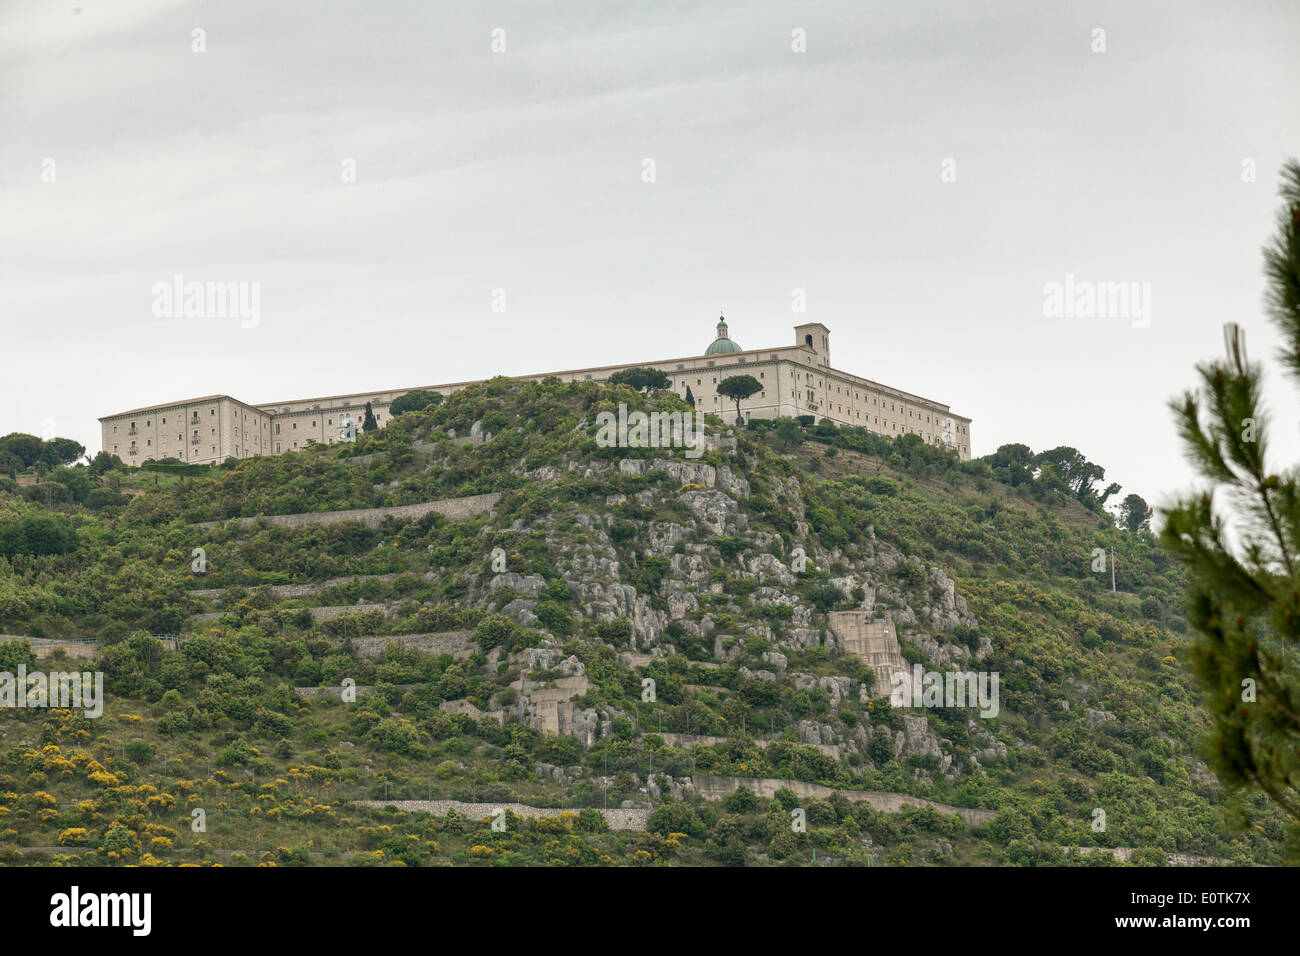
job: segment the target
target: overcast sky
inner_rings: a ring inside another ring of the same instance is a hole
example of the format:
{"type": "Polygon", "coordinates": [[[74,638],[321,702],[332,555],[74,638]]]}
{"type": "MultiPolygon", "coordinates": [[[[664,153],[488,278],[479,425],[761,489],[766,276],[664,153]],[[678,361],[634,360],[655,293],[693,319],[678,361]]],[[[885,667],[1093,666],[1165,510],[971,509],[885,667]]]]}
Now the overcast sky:
{"type": "Polygon", "coordinates": [[[865,3],[860,0],[705,2],[305,2],[301,0],[0,0],[0,432],[53,430],[99,450],[98,416],[163,401],[224,392],[251,403],[703,353],[721,309],[743,348],[793,344],[793,324],[817,320],[830,328],[833,365],[939,401],[970,418],[976,456],[1009,442],[1074,446],[1154,504],[1190,480],[1164,403],[1193,382],[1193,364],[1222,354],[1222,323],[1242,323],[1252,358],[1269,359],[1275,450],[1283,461],[1300,460],[1300,400],[1270,360],[1278,342],[1264,315],[1260,248],[1273,233],[1280,163],[1300,153],[1300,18],[1295,3],[865,3]],[[157,316],[155,283],[241,282],[260,295],[258,315],[157,316]],[[1049,316],[1045,286],[1078,282],[1134,282],[1151,294],[1140,315],[1049,316]]]}

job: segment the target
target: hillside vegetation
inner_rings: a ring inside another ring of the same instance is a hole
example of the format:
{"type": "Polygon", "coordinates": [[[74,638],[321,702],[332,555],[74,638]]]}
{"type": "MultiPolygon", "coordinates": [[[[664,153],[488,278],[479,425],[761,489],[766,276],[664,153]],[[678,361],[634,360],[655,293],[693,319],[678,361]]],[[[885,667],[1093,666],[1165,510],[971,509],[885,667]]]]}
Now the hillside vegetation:
{"type": "Polygon", "coordinates": [[[824,423],[756,422],[740,430],[712,418],[704,456],[597,444],[595,414],[617,407],[686,412],[676,395],[598,384],[494,380],[408,413],[350,443],[196,469],[125,469],[99,459],[85,486],[51,495],[0,477],[0,632],[32,639],[0,643],[0,670],[98,668],[105,676],[105,713],[7,708],[0,711],[0,858],[6,862],[294,864],[788,864],[816,862],[865,865],[1113,864],[1112,849],[1131,864],[1164,865],[1173,853],[1244,863],[1281,863],[1286,839],[1281,816],[1258,798],[1229,804],[1197,751],[1207,725],[1187,668],[1181,572],[1146,531],[1119,530],[1090,487],[1101,471],[1079,461],[1030,467],[1014,454],[969,463],[914,436],[891,439],[824,423]],[[830,623],[846,611],[896,631],[902,658],[927,670],[997,673],[1001,692],[994,718],[969,707],[898,707],[830,623]],[[399,506],[489,494],[500,496],[474,513],[283,525],[258,517],[399,506]],[[486,811],[396,806],[410,799],[572,810],[542,820],[506,813],[495,830],[486,811]],[[915,805],[881,809],[855,792],[903,795],[915,805]],[[643,810],[644,829],[630,828],[603,809],[643,810]],[[969,820],[921,801],[983,813],[969,820]]]}

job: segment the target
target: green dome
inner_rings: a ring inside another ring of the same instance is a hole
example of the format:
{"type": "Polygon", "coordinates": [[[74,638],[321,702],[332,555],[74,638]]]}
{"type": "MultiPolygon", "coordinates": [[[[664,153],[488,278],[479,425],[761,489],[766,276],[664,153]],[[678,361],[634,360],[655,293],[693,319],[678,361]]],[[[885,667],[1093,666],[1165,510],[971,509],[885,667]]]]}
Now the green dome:
{"type": "Polygon", "coordinates": [[[742,347],[728,337],[728,329],[724,318],[720,317],[717,327],[717,336],[706,350],[705,355],[736,353],[743,351],[742,347]]]}

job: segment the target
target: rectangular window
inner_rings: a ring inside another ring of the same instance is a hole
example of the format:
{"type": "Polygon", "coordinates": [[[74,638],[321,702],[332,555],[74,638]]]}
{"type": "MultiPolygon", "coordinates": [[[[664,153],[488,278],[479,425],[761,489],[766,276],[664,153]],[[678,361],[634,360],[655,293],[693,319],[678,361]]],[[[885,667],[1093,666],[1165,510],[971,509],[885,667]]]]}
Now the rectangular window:
{"type": "Polygon", "coordinates": [[[275,433],[278,434],[280,433],[280,423],[276,423],[275,428],[275,433]]]}

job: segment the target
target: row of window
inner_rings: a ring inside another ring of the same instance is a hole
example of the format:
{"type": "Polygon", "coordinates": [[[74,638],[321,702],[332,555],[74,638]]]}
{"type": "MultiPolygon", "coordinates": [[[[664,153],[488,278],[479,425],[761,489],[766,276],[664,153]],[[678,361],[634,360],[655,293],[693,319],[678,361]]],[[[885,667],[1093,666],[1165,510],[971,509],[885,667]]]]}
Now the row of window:
{"type": "MultiPolygon", "coordinates": [[[[805,396],[806,404],[810,407],[816,407],[818,403],[814,389],[807,389],[805,396]]],[[[805,373],[805,380],[819,387],[823,385],[822,379],[814,380],[810,374],[805,373]]],[[[914,417],[919,421],[922,416],[920,412],[913,413],[913,409],[907,408],[908,417],[914,417]]],[[[859,419],[863,417],[861,411],[850,408],[848,413],[859,419]]],[[[846,414],[843,404],[833,406],[838,414],[842,415],[846,414]]],[[[885,427],[898,432],[898,425],[887,421],[885,427]]],[[[836,386],[836,392],[847,395],[849,390],[836,386]]],[[[679,383],[678,387],[684,390],[689,384],[684,380],[679,383]]],[[[931,415],[927,414],[925,420],[927,424],[934,424],[931,415]]],[[[892,401],[889,408],[896,413],[900,411],[892,401]]],[[[878,397],[872,400],[874,405],[884,405],[878,397]]],[[[860,393],[854,392],[854,399],[862,400],[860,393]]],[[[880,425],[879,415],[873,420],[876,426],[880,425]]],[[[695,386],[702,386],[702,379],[697,378],[695,386]]],[[[903,430],[914,432],[918,430],[909,426],[903,430]]],[[[712,384],[716,385],[719,379],[712,377],[712,384]]],[[[714,405],[719,404],[719,398],[714,396],[714,405]]],[[[765,398],[765,390],[759,394],[759,398],[765,398]]],[[[696,398],[696,406],[703,400],[696,398]]],[[[964,432],[966,427],[962,426],[958,429],[964,432]]],[[[760,372],[760,378],[765,377],[760,372]]]]}
{"type": "MultiPolygon", "coordinates": [[[[134,456],[138,453],[138,449],[134,440],[127,451],[128,455],[134,456]]],[[[113,444],[113,454],[119,454],[119,445],[113,444]]],[[[210,445],[212,454],[216,454],[216,445],[210,445]]],[[[238,453],[239,449],[236,444],[234,452],[238,453]]],[[[147,441],[147,446],[151,446],[151,441],[147,441]]],[[[161,450],[166,451],[165,447],[161,450]]]]}
{"type": "MultiPolygon", "coordinates": [[[[128,434],[135,434],[137,426],[136,421],[130,422],[128,434]]],[[[281,430],[281,423],[275,423],[275,434],[280,434],[281,430]]],[[[376,414],[376,422],[382,424],[384,420],[382,415],[376,414]]],[[[291,422],[291,430],[297,430],[298,426],[298,422],[291,422]]],[[[145,428],[152,427],[152,420],[146,420],[145,428]]],[[[317,425],[317,420],[312,420],[310,427],[315,428],[317,425]]],[[[159,422],[164,425],[167,423],[166,417],[162,417],[159,422]]],[[[113,427],[113,433],[118,433],[118,427],[115,423],[113,427]]],[[[240,429],[235,428],[233,433],[237,436],[240,434],[240,429]]],[[[267,428],[269,423],[264,421],[262,424],[263,429],[267,428]]],[[[349,402],[342,403],[344,407],[351,407],[349,402]]],[[[191,418],[191,423],[197,422],[197,417],[191,418]]],[[[243,421],[247,421],[247,412],[243,417],[243,421]]],[[[215,409],[211,409],[210,413],[215,415],[215,409]]],[[[215,434],[215,428],[213,428],[211,433],[215,434]]],[[[178,439],[184,438],[181,434],[178,439]]]]}

